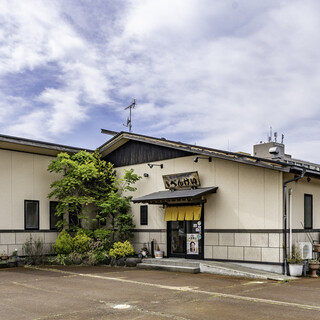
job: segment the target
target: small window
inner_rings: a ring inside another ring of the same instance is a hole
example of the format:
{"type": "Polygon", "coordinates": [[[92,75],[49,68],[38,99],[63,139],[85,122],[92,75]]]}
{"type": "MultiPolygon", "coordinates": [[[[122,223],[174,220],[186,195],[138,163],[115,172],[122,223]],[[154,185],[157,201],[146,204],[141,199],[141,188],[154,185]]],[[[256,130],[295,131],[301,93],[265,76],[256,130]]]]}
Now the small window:
{"type": "Polygon", "coordinates": [[[143,205],[141,206],[140,207],[140,224],[143,225],[148,225],[148,207],[147,205],[143,205]]]}
{"type": "Polygon", "coordinates": [[[61,220],[62,220],[62,216],[58,216],[55,214],[57,210],[57,205],[60,203],[57,201],[50,201],[50,230],[57,230],[57,228],[56,224],[61,220]]]}
{"type": "Polygon", "coordinates": [[[313,196],[309,194],[305,194],[304,197],[304,228],[307,229],[312,229],[313,227],[313,196]]]}
{"type": "Polygon", "coordinates": [[[69,227],[75,227],[80,226],[80,218],[79,220],[78,216],[81,211],[81,207],[76,207],[69,205],[69,227]]]}
{"type": "Polygon", "coordinates": [[[39,201],[35,200],[25,200],[25,230],[39,230],[39,201]]]}

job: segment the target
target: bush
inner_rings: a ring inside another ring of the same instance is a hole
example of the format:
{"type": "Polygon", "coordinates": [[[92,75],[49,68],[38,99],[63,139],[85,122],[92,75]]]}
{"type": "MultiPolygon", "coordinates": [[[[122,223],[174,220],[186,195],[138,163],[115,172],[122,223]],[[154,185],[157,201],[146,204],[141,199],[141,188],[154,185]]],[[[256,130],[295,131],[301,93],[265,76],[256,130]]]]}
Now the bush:
{"type": "Polygon", "coordinates": [[[122,258],[128,257],[134,255],[134,249],[129,241],[124,241],[126,242],[115,242],[112,249],[110,249],[109,253],[110,257],[117,259],[122,258]]]}
{"type": "Polygon", "coordinates": [[[44,250],[43,247],[43,243],[40,239],[38,240],[33,240],[32,236],[30,236],[30,238],[23,246],[23,252],[26,257],[25,258],[25,262],[28,264],[42,264],[45,260],[44,250]]]}
{"type": "Polygon", "coordinates": [[[98,250],[103,251],[107,251],[111,248],[112,242],[111,235],[112,237],[112,231],[108,229],[100,228],[101,229],[96,229],[94,232],[94,237],[99,244],[99,246],[98,250]]]}
{"type": "Polygon", "coordinates": [[[59,235],[55,243],[54,248],[57,254],[68,254],[72,252],[73,250],[73,242],[72,238],[65,229],[59,235]]]}
{"type": "Polygon", "coordinates": [[[105,263],[107,256],[108,255],[104,252],[99,251],[95,252],[95,259],[96,259],[98,263],[103,264],[105,263]]]}
{"type": "Polygon", "coordinates": [[[77,233],[73,240],[73,245],[74,251],[80,254],[83,254],[89,251],[89,245],[90,239],[81,228],[77,233]]]}

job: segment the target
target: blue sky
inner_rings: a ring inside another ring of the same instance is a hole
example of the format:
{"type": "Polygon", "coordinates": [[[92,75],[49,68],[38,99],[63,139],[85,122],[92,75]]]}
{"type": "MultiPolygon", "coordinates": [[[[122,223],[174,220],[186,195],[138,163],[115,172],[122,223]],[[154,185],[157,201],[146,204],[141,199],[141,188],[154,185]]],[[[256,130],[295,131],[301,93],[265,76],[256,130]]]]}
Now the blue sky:
{"type": "Polygon", "coordinates": [[[320,46],[319,42],[320,18],[320,0],[278,0],[272,1],[236,0],[72,0],[32,1],[0,0],[0,133],[93,149],[105,142],[109,137],[100,133],[101,128],[117,131],[128,130],[124,126],[128,113],[124,109],[135,97],[137,105],[132,118],[133,132],[226,150],[252,152],[253,143],[267,140],[270,126],[280,135],[285,134],[286,151],[297,158],[320,163],[320,46]]]}

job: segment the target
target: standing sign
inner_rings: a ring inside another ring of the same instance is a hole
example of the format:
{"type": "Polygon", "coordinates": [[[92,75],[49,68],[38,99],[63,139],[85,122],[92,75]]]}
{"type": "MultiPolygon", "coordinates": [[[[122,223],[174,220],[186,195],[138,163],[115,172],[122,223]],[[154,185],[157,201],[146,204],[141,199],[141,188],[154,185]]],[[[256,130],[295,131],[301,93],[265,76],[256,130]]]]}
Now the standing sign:
{"type": "Polygon", "coordinates": [[[198,234],[193,233],[191,234],[187,234],[187,254],[192,254],[197,255],[199,254],[198,239],[198,234]]]}

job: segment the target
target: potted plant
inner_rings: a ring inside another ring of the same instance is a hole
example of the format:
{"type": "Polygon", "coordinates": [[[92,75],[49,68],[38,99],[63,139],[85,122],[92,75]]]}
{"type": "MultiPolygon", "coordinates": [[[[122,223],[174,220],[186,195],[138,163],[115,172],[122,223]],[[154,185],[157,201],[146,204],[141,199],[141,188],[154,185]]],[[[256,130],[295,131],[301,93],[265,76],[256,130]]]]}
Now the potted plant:
{"type": "Polygon", "coordinates": [[[294,246],[292,250],[292,252],[291,257],[287,259],[287,261],[289,265],[289,270],[290,276],[300,276],[302,275],[303,267],[303,260],[300,253],[299,249],[294,246]]]}
{"type": "Polygon", "coordinates": [[[145,243],[143,247],[140,252],[140,253],[142,257],[142,258],[146,258],[148,256],[149,252],[147,247],[145,243]]]}
{"type": "Polygon", "coordinates": [[[314,252],[320,252],[320,244],[313,243],[313,248],[314,252]]]}
{"type": "Polygon", "coordinates": [[[155,253],[155,258],[158,259],[159,259],[163,258],[164,254],[164,251],[161,251],[159,245],[157,245],[157,250],[155,250],[154,255],[155,253]]]}
{"type": "Polygon", "coordinates": [[[8,260],[8,254],[5,252],[4,251],[1,255],[1,259],[4,260],[8,260]]]}
{"type": "Polygon", "coordinates": [[[311,275],[309,276],[315,278],[318,277],[317,275],[317,271],[319,268],[319,261],[316,259],[313,259],[309,260],[309,268],[311,271],[311,275]]]}

